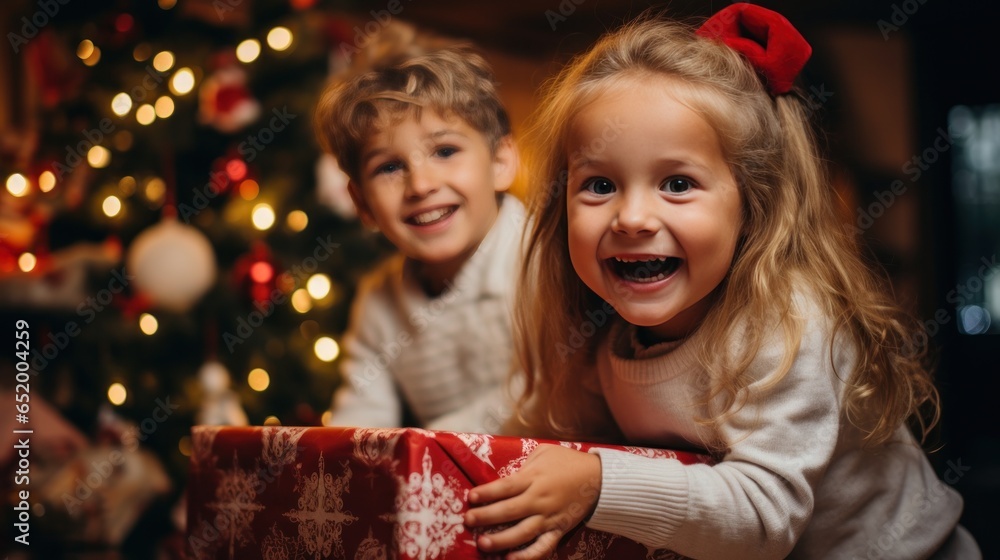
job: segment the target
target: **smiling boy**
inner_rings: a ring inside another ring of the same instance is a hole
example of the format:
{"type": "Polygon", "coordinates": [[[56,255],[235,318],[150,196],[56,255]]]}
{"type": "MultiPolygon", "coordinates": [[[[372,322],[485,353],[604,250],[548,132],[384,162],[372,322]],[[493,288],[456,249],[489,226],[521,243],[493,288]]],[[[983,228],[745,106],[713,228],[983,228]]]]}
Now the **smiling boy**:
{"type": "Polygon", "coordinates": [[[404,406],[423,428],[475,432],[497,432],[509,411],[506,383],[513,358],[510,311],[516,272],[520,263],[520,240],[525,211],[519,201],[504,194],[515,178],[519,155],[510,133],[509,118],[496,93],[492,72],[483,58],[465,46],[456,46],[418,55],[331,86],[321,98],[315,118],[323,147],[336,156],[350,179],[349,190],[364,224],[379,229],[401,253],[367,276],[360,284],[345,342],[344,383],[333,398],[331,426],[396,427],[402,425],[404,406]]]}

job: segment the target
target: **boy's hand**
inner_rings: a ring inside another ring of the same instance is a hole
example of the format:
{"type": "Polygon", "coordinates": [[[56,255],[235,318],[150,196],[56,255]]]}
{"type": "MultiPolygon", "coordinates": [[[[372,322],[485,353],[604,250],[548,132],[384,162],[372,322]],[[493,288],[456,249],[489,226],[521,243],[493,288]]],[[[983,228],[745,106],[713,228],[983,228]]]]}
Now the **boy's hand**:
{"type": "Polygon", "coordinates": [[[535,540],[528,548],[508,554],[506,560],[537,560],[546,558],[552,553],[563,536],[591,514],[596,505],[601,485],[601,462],[599,456],[554,445],[541,445],[533,452],[519,471],[509,477],[471,489],[469,496],[470,504],[490,504],[470,509],[465,516],[465,522],[470,528],[510,523],[514,525],[501,531],[479,537],[477,544],[481,550],[488,552],[510,549],[535,540]]]}

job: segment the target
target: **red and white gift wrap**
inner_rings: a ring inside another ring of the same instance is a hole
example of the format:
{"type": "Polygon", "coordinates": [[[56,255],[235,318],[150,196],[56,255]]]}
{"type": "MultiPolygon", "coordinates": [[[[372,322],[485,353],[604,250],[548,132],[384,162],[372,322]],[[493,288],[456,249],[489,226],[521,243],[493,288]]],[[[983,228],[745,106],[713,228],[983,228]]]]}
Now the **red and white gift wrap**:
{"type": "MultiPolygon", "coordinates": [[[[413,429],[382,429],[275,427],[218,427],[198,426],[193,429],[193,446],[188,484],[187,550],[193,559],[283,560],[332,558],[358,560],[406,559],[410,560],[466,559],[491,557],[476,550],[474,532],[463,524],[470,488],[516,472],[539,443],[555,443],[583,451],[597,445],[413,429]]],[[[669,551],[653,550],[620,536],[579,527],[565,537],[553,559],[671,559],[680,557],[669,551]]],[[[631,447],[606,446],[649,456],[677,459],[686,464],[710,462],[708,457],[687,452],[631,447]]]]}

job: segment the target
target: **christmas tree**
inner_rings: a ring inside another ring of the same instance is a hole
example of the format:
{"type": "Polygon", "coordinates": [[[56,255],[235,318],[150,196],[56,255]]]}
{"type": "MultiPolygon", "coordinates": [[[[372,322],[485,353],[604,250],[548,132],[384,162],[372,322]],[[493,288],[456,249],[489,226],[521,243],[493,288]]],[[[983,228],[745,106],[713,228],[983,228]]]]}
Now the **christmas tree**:
{"type": "Polygon", "coordinates": [[[317,148],[312,127],[312,109],[326,81],[357,63],[367,35],[350,16],[307,0],[205,0],[103,3],[54,1],[10,4],[1,9],[11,48],[0,59],[5,84],[0,101],[0,308],[5,326],[24,320],[30,335],[31,399],[48,401],[94,442],[109,434],[156,454],[173,482],[173,497],[183,488],[191,427],[195,422],[318,425],[338,382],[338,346],[357,279],[392,250],[380,236],[364,230],[353,217],[344,174],[317,148]]]}

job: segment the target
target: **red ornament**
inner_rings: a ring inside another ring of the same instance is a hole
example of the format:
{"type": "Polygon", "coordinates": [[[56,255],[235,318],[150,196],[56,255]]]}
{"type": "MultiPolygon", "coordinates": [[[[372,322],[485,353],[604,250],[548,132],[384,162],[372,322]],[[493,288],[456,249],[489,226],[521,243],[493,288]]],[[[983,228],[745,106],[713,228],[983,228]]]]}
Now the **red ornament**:
{"type": "Polygon", "coordinates": [[[277,288],[278,268],[269,248],[262,242],[255,242],[248,253],[238,259],[234,265],[233,272],[233,279],[236,289],[255,304],[261,304],[271,299],[277,288]]]}
{"type": "Polygon", "coordinates": [[[118,32],[122,33],[126,33],[130,31],[133,27],[134,23],[134,19],[131,15],[126,13],[123,13],[118,15],[115,19],[115,28],[118,32]]]}
{"type": "Polygon", "coordinates": [[[243,68],[235,64],[226,57],[219,56],[216,63],[221,65],[209,76],[204,81],[199,91],[199,121],[208,124],[225,133],[237,132],[256,120],[260,114],[260,105],[252,95],[247,85],[247,75],[243,68]]]}

